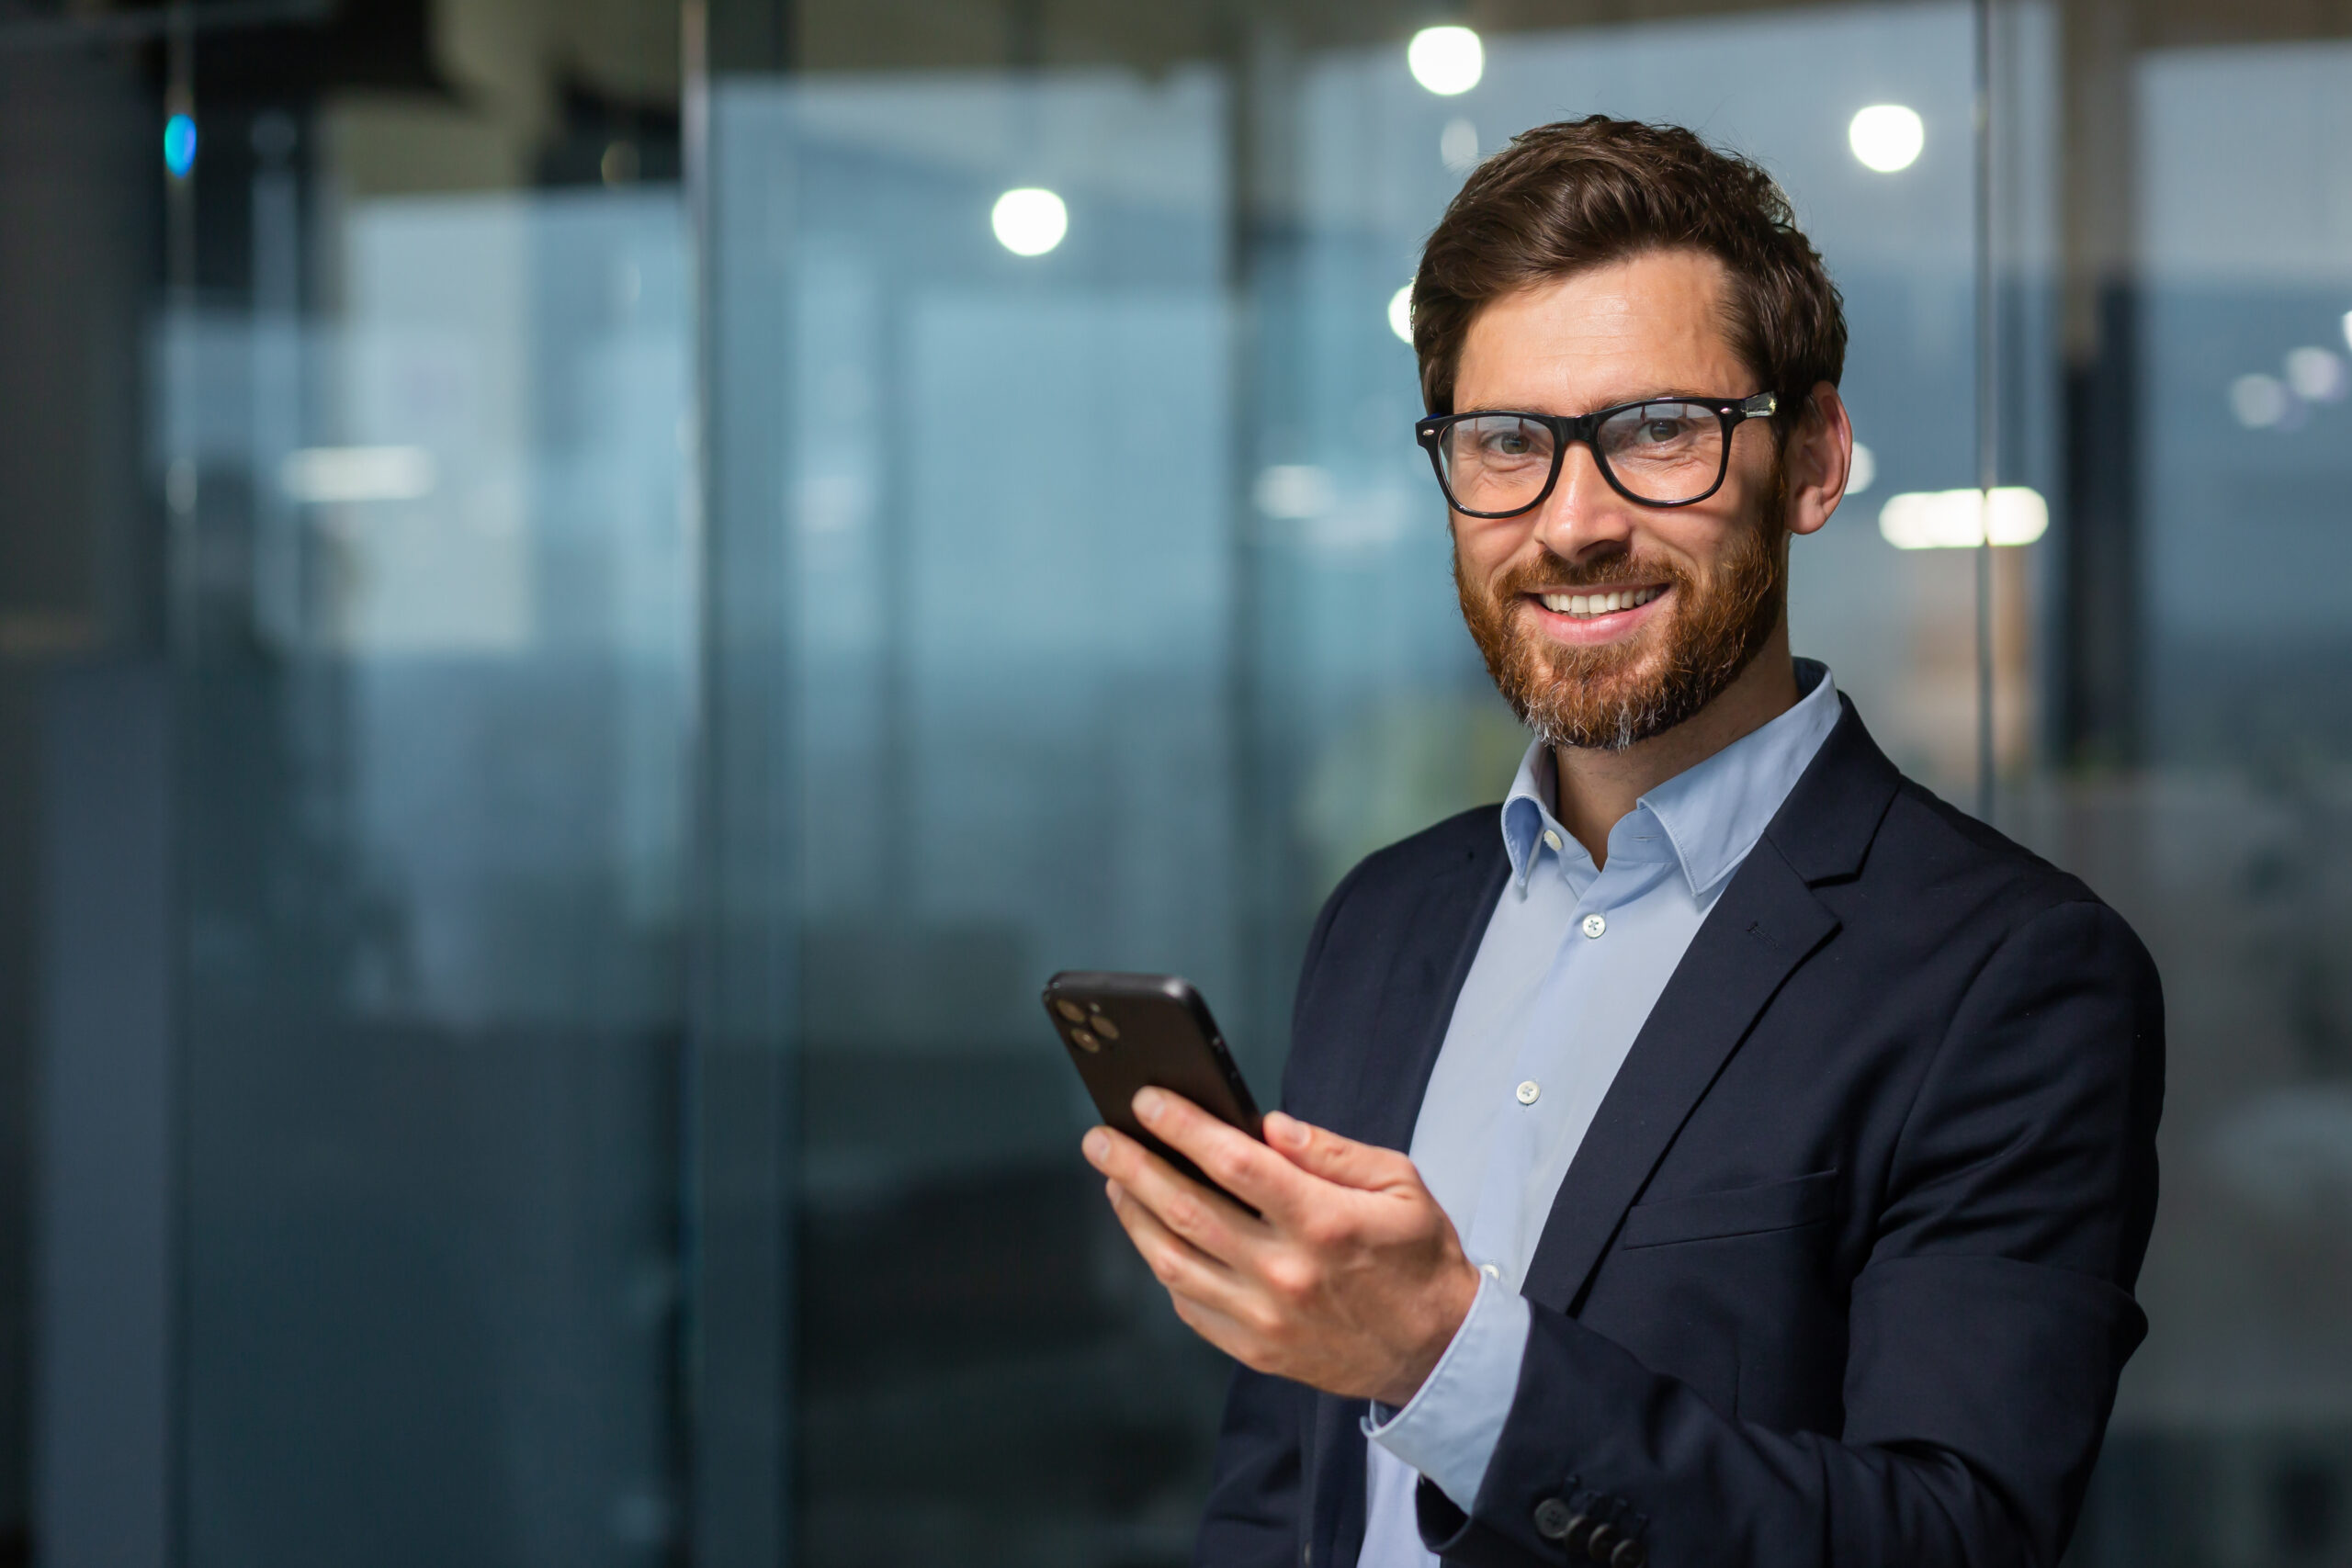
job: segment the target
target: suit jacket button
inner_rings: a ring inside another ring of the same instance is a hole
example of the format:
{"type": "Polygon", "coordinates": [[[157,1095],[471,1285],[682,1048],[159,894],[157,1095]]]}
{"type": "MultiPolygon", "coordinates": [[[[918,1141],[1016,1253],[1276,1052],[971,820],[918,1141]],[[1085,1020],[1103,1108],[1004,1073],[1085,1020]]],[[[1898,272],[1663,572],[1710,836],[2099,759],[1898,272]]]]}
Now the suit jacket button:
{"type": "Polygon", "coordinates": [[[1639,1541],[1628,1539],[1621,1541],[1614,1550],[1610,1561],[1611,1568],[1643,1568],[1646,1561],[1645,1550],[1639,1541]]]}
{"type": "Polygon", "coordinates": [[[1567,1504],[1559,1498],[1544,1498],[1533,1511],[1533,1522],[1538,1534],[1547,1540],[1557,1542],[1566,1538],[1575,1517],[1567,1504]]]}
{"type": "Polygon", "coordinates": [[[1610,1563],[1611,1552],[1618,1541],[1618,1532],[1606,1524],[1600,1524],[1594,1527],[1586,1543],[1588,1553],[1595,1562],[1610,1563]]]}

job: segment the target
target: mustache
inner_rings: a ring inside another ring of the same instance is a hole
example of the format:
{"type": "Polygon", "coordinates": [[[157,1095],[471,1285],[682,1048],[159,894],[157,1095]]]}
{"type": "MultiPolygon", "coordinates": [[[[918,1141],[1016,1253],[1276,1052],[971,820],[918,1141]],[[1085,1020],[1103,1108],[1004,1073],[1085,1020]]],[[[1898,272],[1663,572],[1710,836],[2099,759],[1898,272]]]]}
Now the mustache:
{"type": "Polygon", "coordinates": [[[1548,590],[1608,589],[1663,582],[1673,587],[1688,587],[1688,574],[1676,564],[1635,554],[1621,554],[1578,567],[1546,548],[1538,558],[1510,570],[1497,584],[1497,592],[1507,598],[1548,590]]]}

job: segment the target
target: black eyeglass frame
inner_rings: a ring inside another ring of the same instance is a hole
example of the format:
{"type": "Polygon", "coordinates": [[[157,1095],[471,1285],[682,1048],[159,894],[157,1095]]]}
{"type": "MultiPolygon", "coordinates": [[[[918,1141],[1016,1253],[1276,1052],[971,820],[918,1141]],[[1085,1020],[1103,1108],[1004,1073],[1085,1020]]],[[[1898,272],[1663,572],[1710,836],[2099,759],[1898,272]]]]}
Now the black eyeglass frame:
{"type": "Polygon", "coordinates": [[[1442,493],[1454,511],[1469,517],[1494,521],[1522,515],[1542,507],[1556,487],[1569,446],[1581,442],[1591,451],[1599,471],[1615,491],[1635,505],[1668,510],[1696,504],[1717,493],[1726,475],[1736,427],[1748,420],[1772,417],[1778,411],[1777,396],[1767,390],[1744,399],[1666,395],[1653,396],[1603,408],[1580,416],[1560,416],[1512,410],[1478,410],[1462,413],[1426,416],[1414,423],[1416,440],[1427,451],[1442,493]],[[1606,420],[1634,409],[1660,403],[1679,403],[1713,412],[1721,422],[1723,439],[1717,476],[1703,492],[1684,500],[1661,502],[1637,495],[1618,478],[1595,437],[1606,420]],[[1550,429],[1555,441],[1549,475],[1538,494],[1526,504],[1499,512],[1480,512],[1462,506],[1451,489],[1440,446],[1446,430],[1472,419],[1498,417],[1521,419],[1550,429]]]}

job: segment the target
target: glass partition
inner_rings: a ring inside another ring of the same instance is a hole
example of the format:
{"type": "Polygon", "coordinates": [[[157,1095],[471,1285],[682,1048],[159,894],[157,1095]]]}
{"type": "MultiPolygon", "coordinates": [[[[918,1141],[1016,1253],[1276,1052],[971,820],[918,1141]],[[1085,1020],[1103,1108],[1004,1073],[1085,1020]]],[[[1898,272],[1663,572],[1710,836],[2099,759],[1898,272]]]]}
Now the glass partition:
{"type": "Polygon", "coordinates": [[[75,62],[56,97],[111,87],[135,134],[148,288],[118,300],[87,352],[119,356],[141,396],[120,424],[69,406],[55,417],[120,445],[131,611],[72,650],[124,673],[53,672],[47,809],[59,908],[122,879],[106,803],[163,826],[147,893],[163,905],[164,952],[142,954],[128,919],[61,942],[51,972],[43,1256],[83,1293],[51,1296],[42,1337],[44,1556],[60,1562],[624,1563],[672,1561],[682,1549],[680,1123],[699,611],[692,246],[677,176],[675,10],[533,20],[498,5],[424,6],[393,17],[339,7],[196,6],[0,17],[0,62],[75,62]],[[132,1073],[92,1077],[107,1032],[67,1027],[97,992],[152,980],[167,1040],[132,1073]],[[156,1267],[126,1302],[89,1286],[137,1245],[83,1188],[108,1162],[158,1222],[156,1267]],[[144,727],[158,737],[152,768],[126,769],[85,739],[144,727]],[[145,1310],[167,1324],[151,1363],[104,1325],[145,1310]],[[136,1134],[112,1109],[153,1092],[170,1111],[136,1134]],[[162,1470],[118,1467],[107,1445],[162,1470]]]}
{"type": "MultiPolygon", "coordinates": [[[[2154,25],[2122,62],[2132,133],[2120,169],[2083,147],[2075,181],[2121,178],[2128,198],[2096,238],[2120,265],[2093,279],[2098,307],[2074,348],[2074,374],[2108,479],[2130,502],[2120,549],[2099,564],[2127,573],[2134,615],[2109,652],[2124,671],[2122,723],[2055,737],[2062,751],[2019,805],[2033,839],[2124,910],[2154,951],[2165,983],[2171,1056],[2163,1145],[2165,1195],[2141,1293],[2153,1327],[2127,1376],[2077,1559],[2103,1564],[2335,1562],[2352,1546],[2352,1320],[2342,1305],[2352,1281],[2352,1035],[2351,724],[2343,694],[2352,640],[2346,495],[2352,495],[2352,219],[2342,172],[2352,147],[2352,45],[2343,40],[2174,36],[2154,25]]],[[[2095,581],[2069,596],[2096,610],[2095,581]]]]}
{"type": "Polygon", "coordinates": [[[1220,1000],[1236,993],[1231,890],[1236,828],[1231,489],[1232,316],[1226,289],[1225,83],[1192,67],[1147,84],[1118,73],[865,75],[724,86],[712,105],[716,162],[786,193],[756,225],[721,225],[718,307],[756,293],[781,299],[777,441],[745,460],[778,464],[786,548],[796,970],[798,1560],[1091,1561],[1119,1540],[1136,1562],[1181,1558],[1223,1379],[1214,1356],[1151,1305],[1113,1246],[1097,1184],[1071,1156],[1084,1096],[1063,1063],[1039,1045],[1038,985],[1056,967],[1182,969],[1220,1000]]]}
{"type": "MultiPolygon", "coordinates": [[[[502,1562],[653,1562],[666,1551],[673,1506],[668,1434],[682,883],[694,591],[681,424],[691,370],[683,221],[675,194],[345,196],[325,215],[336,265],[312,284],[332,310],[268,300],[191,303],[164,317],[155,352],[165,368],[155,469],[194,493],[184,521],[180,716],[187,819],[185,1411],[187,1549],[194,1562],[412,1561],[420,1554],[502,1562]]],[[[254,174],[255,271],[306,260],[265,171],[254,174]]]]}

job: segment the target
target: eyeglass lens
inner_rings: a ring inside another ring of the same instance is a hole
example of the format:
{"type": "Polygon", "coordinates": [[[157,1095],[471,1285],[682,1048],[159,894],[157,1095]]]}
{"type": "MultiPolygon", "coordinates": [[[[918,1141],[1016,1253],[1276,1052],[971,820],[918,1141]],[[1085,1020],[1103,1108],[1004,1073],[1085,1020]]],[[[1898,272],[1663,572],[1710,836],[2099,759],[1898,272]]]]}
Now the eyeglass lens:
{"type": "MultiPolygon", "coordinates": [[[[1645,501],[1671,504],[1698,499],[1717,482],[1724,462],[1724,423],[1714,409],[1689,402],[1662,401],[1639,404],[1612,413],[1597,430],[1594,441],[1609,470],[1626,491],[1645,501]]],[[[1447,426],[1439,446],[1447,489],[1458,508],[1476,513],[1508,513],[1535,504],[1553,472],[1555,438],[1551,427],[1517,414],[1476,414],[1447,426]]]]}

